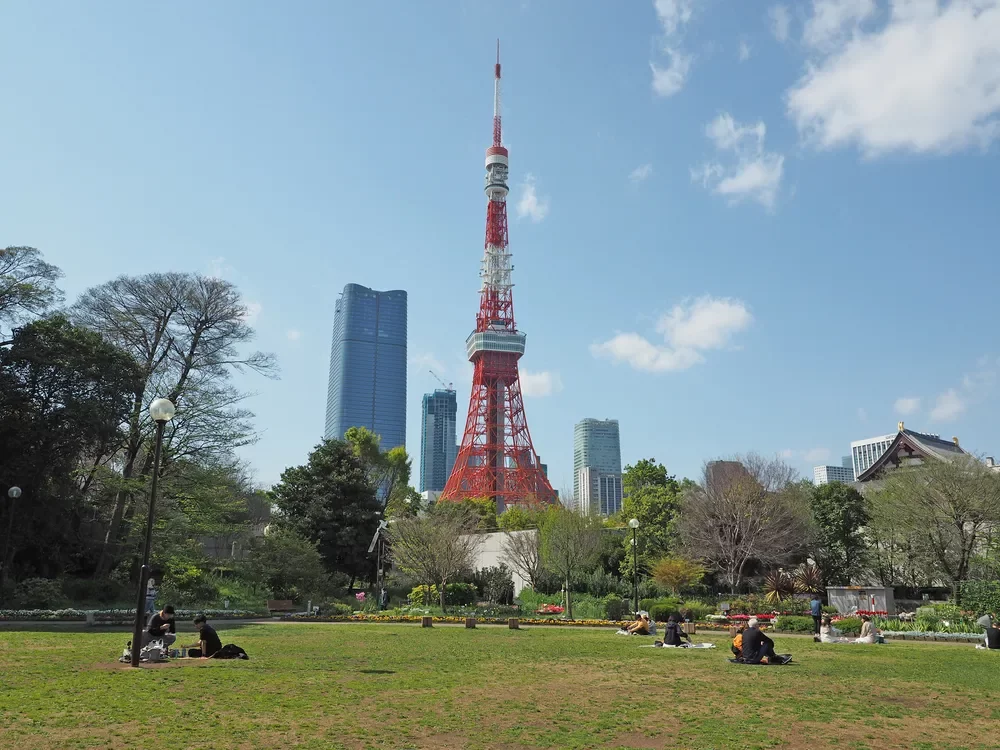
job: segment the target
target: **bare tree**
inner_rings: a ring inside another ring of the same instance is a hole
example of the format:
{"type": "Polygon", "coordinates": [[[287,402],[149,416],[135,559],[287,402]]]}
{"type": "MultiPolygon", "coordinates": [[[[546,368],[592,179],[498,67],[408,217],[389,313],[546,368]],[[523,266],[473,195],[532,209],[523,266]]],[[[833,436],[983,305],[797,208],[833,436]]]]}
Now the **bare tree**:
{"type": "Polygon", "coordinates": [[[178,406],[178,420],[167,429],[164,468],[169,467],[174,445],[182,456],[227,451],[254,438],[248,412],[235,407],[247,394],[238,393],[227,381],[233,371],[251,370],[271,377],[277,373],[273,356],[259,352],[241,353],[240,348],[250,343],[256,333],[248,322],[248,308],[233,285],[223,280],[176,273],[119,278],[86,291],[71,310],[74,322],[97,332],[137,360],[144,374],[134,394],[131,414],[123,429],[122,441],[92,463],[93,472],[104,463],[120,467],[121,487],[116,493],[96,574],[105,575],[118,562],[135,510],[135,489],[144,485],[152,466],[152,455],[148,448],[152,427],[145,408],[154,397],[165,396],[178,406]]]}
{"type": "Polygon", "coordinates": [[[970,456],[946,461],[929,460],[917,466],[905,466],[887,473],[882,489],[872,494],[875,522],[881,525],[894,524],[903,535],[912,539],[927,551],[937,573],[952,586],[957,598],[961,583],[968,579],[972,561],[991,531],[1000,525],[1000,475],[990,470],[977,458],[970,456]]]}
{"type": "Polygon", "coordinates": [[[538,529],[527,529],[525,530],[507,531],[501,544],[502,560],[527,581],[532,590],[536,589],[542,573],[540,535],[538,529]]]}
{"type": "Polygon", "coordinates": [[[689,555],[720,571],[734,594],[740,589],[748,563],[756,561],[769,568],[787,564],[805,549],[810,537],[810,521],[808,507],[800,486],[795,482],[796,472],[778,459],[766,459],[753,454],[731,460],[710,462],[705,466],[702,484],[688,491],[683,500],[679,523],[682,538],[689,555]]]}
{"type": "Polygon", "coordinates": [[[15,324],[31,316],[38,315],[53,305],[62,301],[63,296],[56,283],[63,273],[57,267],[43,261],[40,252],[35,248],[19,246],[0,248],[0,321],[15,324]]]}
{"type": "Polygon", "coordinates": [[[584,515],[576,511],[563,508],[553,508],[545,516],[540,529],[542,562],[545,568],[560,577],[565,582],[567,605],[566,612],[568,619],[573,619],[570,585],[573,578],[591,565],[596,560],[601,548],[602,520],[598,517],[584,515]]]}
{"type": "Polygon", "coordinates": [[[483,540],[476,532],[479,521],[479,517],[462,507],[436,509],[422,516],[405,516],[394,519],[388,530],[391,559],[400,570],[426,584],[437,583],[440,588],[440,605],[443,611],[446,606],[446,589],[448,581],[474,567],[476,554],[483,540]]]}

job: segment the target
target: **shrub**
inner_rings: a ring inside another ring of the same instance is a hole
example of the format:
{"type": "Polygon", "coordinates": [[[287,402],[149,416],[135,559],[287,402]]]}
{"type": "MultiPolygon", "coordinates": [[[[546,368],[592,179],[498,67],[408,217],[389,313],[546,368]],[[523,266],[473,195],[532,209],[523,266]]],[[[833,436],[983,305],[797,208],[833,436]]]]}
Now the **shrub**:
{"type": "Polygon", "coordinates": [[[781,615],[775,621],[775,627],[779,630],[795,633],[814,633],[814,622],[811,616],[810,617],[789,615],[781,615]]]}
{"type": "Polygon", "coordinates": [[[265,536],[254,538],[251,543],[249,557],[243,567],[243,574],[248,582],[263,587],[276,599],[286,599],[317,598],[328,591],[329,580],[323,565],[323,560],[314,544],[290,530],[278,527],[265,536]]]}
{"type": "Polygon", "coordinates": [[[16,586],[14,598],[19,608],[36,609],[55,609],[62,602],[64,597],[62,587],[59,581],[41,578],[30,578],[22,581],[16,586]]]}
{"type": "Polygon", "coordinates": [[[601,598],[610,595],[620,596],[623,591],[629,587],[625,582],[600,567],[582,578],[580,585],[585,593],[595,597],[601,598]]]}
{"type": "Polygon", "coordinates": [[[702,621],[710,614],[716,611],[716,606],[706,604],[697,600],[685,600],[680,607],[681,613],[689,610],[691,619],[697,621],[702,621]]]}
{"type": "Polygon", "coordinates": [[[476,599],[476,587],[468,583],[450,583],[446,585],[445,596],[445,601],[446,605],[470,605],[475,603],[476,599]]]}
{"type": "Polygon", "coordinates": [[[62,581],[62,590],[68,600],[74,604],[88,603],[105,604],[127,603],[134,607],[134,592],[119,582],[109,578],[96,579],[82,578],[67,578],[62,581]]]}
{"type": "Polygon", "coordinates": [[[348,604],[341,602],[333,601],[321,605],[320,610],[320,614],[324,616],[349,616],[353,614],[353,608],[348,604]]]}
{"type": "Polygon", "coordinates": [[[993,613],[1000,615],[1000,581],[966,581],[961,587],[961,602],[964,609],[973,611],[978,615],[993,613]]]}
{"type": "Polygon", "coordinates": [[[439,604],[439,591],[437,585],[418,585],[411,590],[408,596],[409,605],[420,605],[433,606],[439,604]]]}
{"type": "Polygon", "coordinates": [[[504,563],[498,566],[481,568],[473,576],[473,582],[479,595],[488,602],[495,603],[509,604],[513,600],[514,586],[510,569],[504,563]]]}
{"type": "Polygon", "coordinates": [[[860,633],[862,621],[857,617],[846,617],[840,619],[833,623],[835,627],[841,631],[846,636],[858,636],[860,633]]]}
{"type": "Polygon", "coordinates": [[[170,604],[183,606],[218,603],[219,591],[217,581],[204,570],[192,562],[172,558],[167,567],[157,599],[157,604],[170,604]]]}
{"type": "Polygon", "coordinates": [[[622,620],[627,609],[627,605],[621,598],[613,594],[610,594],[604,598],[605,613],[607,620],[618,621],[622,620]]]}

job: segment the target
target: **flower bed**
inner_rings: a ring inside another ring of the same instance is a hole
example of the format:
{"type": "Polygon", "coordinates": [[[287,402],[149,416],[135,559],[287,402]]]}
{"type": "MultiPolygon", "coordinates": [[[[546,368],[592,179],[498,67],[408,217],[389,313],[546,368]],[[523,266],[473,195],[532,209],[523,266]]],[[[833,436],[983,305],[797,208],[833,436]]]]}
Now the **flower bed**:
{"type": "MultiPolygon", "coordinates": [[[[285,615],[282,620],[306,622],[371,622],[394,623],[420,623],[423,617],[410,615],[393,615],[356,613],[352,616],[341,615],[315,616],[300,614],[285,615]]],[[[547,618],[533,618],[517,617],[520,624],[531,625],[610,627],[620,628],[630,623],[630,621],[584,620],[571,620],[547,618]]],[[[432,615],[433,622],[442,623],[464,624],[467,616],[444,616],[432,615]]],[[[509,618],[475,617],[477,623],[486,624],[506,625],[509,618]]]]}

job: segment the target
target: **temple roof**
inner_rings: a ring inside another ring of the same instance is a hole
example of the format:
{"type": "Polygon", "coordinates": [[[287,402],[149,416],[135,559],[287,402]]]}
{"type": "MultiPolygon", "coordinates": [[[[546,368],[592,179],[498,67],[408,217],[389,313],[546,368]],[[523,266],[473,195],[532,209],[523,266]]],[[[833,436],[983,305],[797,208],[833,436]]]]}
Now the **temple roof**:
{"type": "Polygon", "coordinates": [[[900,462],[899,457],[900,451],[913,458],[926,458],[949,461],[968,454],[958,443],[957,438],[949,441],[936,436],[901,428],[893,442],[869,468],[857,477],[857,482],[866,482],[876,478],[888,467],[898,466],[900,462]]]}

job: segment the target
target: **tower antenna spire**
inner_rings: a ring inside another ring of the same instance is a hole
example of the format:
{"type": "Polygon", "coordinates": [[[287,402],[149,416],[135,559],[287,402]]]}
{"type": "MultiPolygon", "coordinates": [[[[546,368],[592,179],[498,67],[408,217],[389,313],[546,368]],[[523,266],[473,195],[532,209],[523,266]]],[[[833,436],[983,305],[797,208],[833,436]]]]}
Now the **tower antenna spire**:
{"type": "Polygon", "coordinates": [[[494,119],[493,146],[498,147],[502,145],[501,116],[501,95],[500,84],[501,76],[500,53],[499,47],[500,43],[498,38],[497,43],[497,54],[495,68],[494,97],[494,119]]]}

